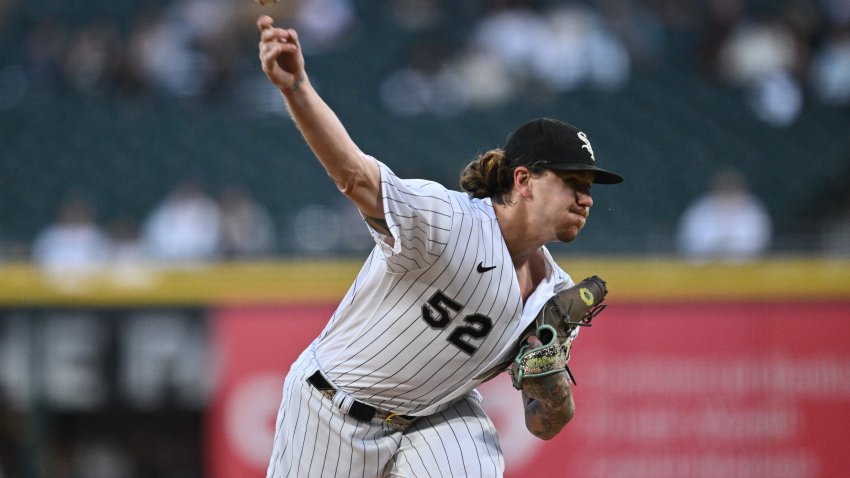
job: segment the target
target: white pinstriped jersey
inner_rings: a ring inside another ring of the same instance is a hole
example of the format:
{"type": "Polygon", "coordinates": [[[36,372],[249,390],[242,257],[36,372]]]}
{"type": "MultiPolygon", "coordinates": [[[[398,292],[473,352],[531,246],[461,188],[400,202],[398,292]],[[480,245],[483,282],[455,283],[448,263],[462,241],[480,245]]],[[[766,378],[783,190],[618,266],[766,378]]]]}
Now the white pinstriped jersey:
{"type": "Polygon", "coordinates": [[[573,281],[553,260],[544,247],[547,275],[523,307],[517,277],[490,200],[471,199],[466,193],[449,190],[434,181],[398,179],[388,167],[379,162],[385,219],[391,232],[390,238],[372,229],[377,244],[345,297],[324,330],[314,342],[316,357],[322,369],[335,385],[356,399],[384,409],[404,414],[427,415],[437,410],[440,405],[464,396],[482,381],[484,372],[507,355],[545,302],[556,292],[573,285],[573,281]]]}

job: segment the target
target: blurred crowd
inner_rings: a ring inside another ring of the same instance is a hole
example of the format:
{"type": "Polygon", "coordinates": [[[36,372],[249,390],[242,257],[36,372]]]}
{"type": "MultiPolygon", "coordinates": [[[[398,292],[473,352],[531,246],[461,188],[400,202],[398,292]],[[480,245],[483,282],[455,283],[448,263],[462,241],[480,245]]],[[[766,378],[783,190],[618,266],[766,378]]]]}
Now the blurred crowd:
{"type": "MultiPolygon", "coordinates": [[[[705,79],[745,90],[753,115],[776,128],[793,124],[808,100],[847,109],[850,105],[850,0],[597,0],[575,1],[511,0],[382,0],[380,19],[361,18],[354,0],[302,0],[265,7],[227,0],[165,0],[147,4],[124,23],[102,16],[70,23],[55,15],[34,17],[16,61],[0,68],[0,110],[13,107],[29,94],[67,89],[83,95],[157,95],[180,98],[207,98],[237,94],[245,75],[261,75],[255,59],[255,17],[264,12],[298,29],[308,57],[342,52],[369,28],[384,28],[407,39],[406,45],[373,93],[391,114],[449,116],[468,110],[498,106],[518,97],[543,97],[584,89],[608,91],[626,88],[635,71],[651,69],[673,61],[699,72],[705,79]],[[460,34],[446,34],[458,13],[472,18],[460,34]]],[[[32,239],[31,258],[46,267],[146,259],[190,262],[267,256],[279,252],[282,236],[291,237],[297,251],[315,252],[369,246],[368,235],[353,237],[341,231],[364,230],[356,212],[342,206],[314,205],[296,212],[293,223],[276,224],[276,218],[244,188],[231,187],[213,199],[198,183],[179,184],[146,218],[123,219],[104,226],[98,223],[95,201],[71,194],[59,208],[56,220],[32,239]]],[[[676,237],[678,251],[691,258],[712,247],[694,244],[697,237],[706,242],[706,233],[693,230],[710,222],[693,220],[712,206],[735,203],[710,201],[685,212],[676,237]]],[[[732,256],[757,256],[769,247],[772,230],[764,207],[748,206],[747,222],[765,225],[745,241],[757,251],[731,251],[732,256]]],[[[19,0],[4,0],[0,2],[0,17],[7,18],[24,4],[19,0]]],[[[725,174],[726,186],[746,183],[725,174]]],[[[0,21],[0,31],[10,26],[0,21]]]]}
{"type": "MultiPolygon", "coordinates": [[[[661,0],[598,0],[582,2],[538,2],[526,0],[494,0],[483,4],[482,12],[462,44],[449,47],[430,40],[413,50],[407,63],[387,78],[380,90],[385,104],[396,113],[449,115],[468,107],[485,107],[506,101],[518,94],[555,94],[580,88],[608,90],[625,87],[634,69],[649,68],[670,60],[689,64],[707,79],[746,90],[752,112],[764,122],[779,127],[794,123],[807,99],[838,107],[850,107],[850,0],[784,0],[762,1],[731,0],[683,1],[661,0]]],[[[438,21],[445,3],[438,0],[395,0],[398,21],[409,28],[425,28],[428,24],[417,11],[424,4],[432,22],[438,21]]]]}
{"type": "Polygon", "coordinates": [[[333,0],[285,2],[263,11],[252,2],[234,2],[226,0],[175,0],[166,2],[152,2],[134,13],[129,25],[123,28],[117,19],[97,16],[72,26],[55,16],[50,15],[34,18],[20,61],[28,88],[40,91],[67,88],[85,94],[145,95],[156,94],[171,97],[204,97],[227,94],[233,90],[240,66],[244,63],[246,47],[255,44],[254,19],[262,12],[277,15],[280,20],[302,29],[310,44],[319,46],[339,40],[354,19],[352,7],[347,0],[333,0]]]}
{"type": "MultiPolygon", "coordinates": [[[[158,94],[180,97],[223,95],[235,91],[255,42],[254,19],[261,13],[272,14],[279,23],[298,28],[307,55],[319,55],[346,47],[366,28],[392,29],[414,39],[376,90],[387,109],[399,115],[431,114],[440,116],[501,104],[517,95],[556,94],[581,88],[618,89],[627,85],[633,70],[653,67],[668,61],[684,62],[711,80],[746,89],[754,115],[776,127],[793,123],[807,99],[839,107],[850,107],[850,0],[592,0],[563,2],[536,0],[384,0],[381,19],[362,19],[353,0],[323,0],[283,2],[267,7],[225,0],[176,0],[152,4],[136,13],[129,25],[123,28],[114,20],[99,17],[71,26],[54,16],[38,17],[30,27],[18,70],[5,71],[7,78],[19,72],[28,88],[54,88],[60,85],[88,94],[158,94]],[[460,35],[445,35],[459,13],[473,19],[460,35]]],[[[16,99],[6,97],[0,103],[8,108],[16,99]]],[[[15,0],[6,0],[5,10],[14,9],[15,0]]]]}
{"type": "Polygon", "coordinates": [[[267,208],[256,199],[248,189],[234,185],[227,186],[216,196],[211,195],[199,181],[188,180],[177,184],[145,217],[140,219],[123,216],[104,225],[99,219],[95,201],[84,194],[69,194],[58,207],[55,220],[43,228],[34,239],[30,249],[31,259],[45,270],[59,275],[72,271],[81,272],[106,266],[131,266],[141,264],[167,264],[171,266],[191,266],[223,260],[251,260],[271,257],[280,253],[279,227],[285,227],[292,234],[291,247],[302,254],[347,250],[368,250],[372,242],[364,223],[355,208],[341,200],[333,206],[314,204],[297,211],[291,224],[280,225],[267,208]]]}
{"type": "Polygon", "coordinates": [[[107,263],[128,263],[140,261],[157,261],[192,264],[219,258],[249,258],[272,254],[275,247],[276,230],[269,212],[254,199],[246,189],[230,185],[217,199],[210,196],[198,182],[188,181],[176,186],[148,215],[140,224],[136,219],[121,218],[104,227],[99,223],[95,202],[80,194],[70,194],[60,205],[54,222],[46,226],[34,239],[31,253],[34,261],[49,270],[82,269],[107,263]]]}
{"type": "MultiPolygon", "coordinates": [[[[280,229],[273,216],[247,189],[233,185],[224,188],[218,196],[213,198],[198,181],[186,181],[176,185],[141,221],[123,216],[104,226],[99,222],[95,202],[80,194],[69,194],[58,207],[55,220],[38,233],[31,246],[31,259],[46,271],[61,276],[69,272],[84,272],[106,266],[130,266],[142,264],[167,264],[171,266],[190,266],[224,260],[247,260],[268,258],[280,254],[280,229]]],[[[705,189],[683,212],[675,234],[676,249],[682,256],[696,261],[711,260],[745,261],[759,258],[769,250],[773,237],[772,220],[765,206],[751,191],[743,174],[735,169],[724,169],[717,172],[705,189]]],[[[302,254],[349,250],[364,252],[373,244],[362,219],[354,207],[341,197],[332,206],[313,204],[298,210],[286,228],[293,249],[302,254]]]]}

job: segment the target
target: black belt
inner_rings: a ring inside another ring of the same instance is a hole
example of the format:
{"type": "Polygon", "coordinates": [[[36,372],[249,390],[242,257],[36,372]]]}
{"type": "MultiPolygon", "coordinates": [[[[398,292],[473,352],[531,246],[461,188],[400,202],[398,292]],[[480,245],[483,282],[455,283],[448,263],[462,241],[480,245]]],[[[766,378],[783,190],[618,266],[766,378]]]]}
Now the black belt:
{"type": "MultiPolygon", "coordinates": [[[[381,420],[398,430],[403,431],[413,423],[418,417],[412,416],[402,415],[379,409],[367,404],[354,400],[347,414],[360,421],[367,422],[376,418],[381,420]]],[[[327,398],[332,400],[337,390],[334,386],[324,378],[320,371],[317,371],[306,380],[327,398]]]]}

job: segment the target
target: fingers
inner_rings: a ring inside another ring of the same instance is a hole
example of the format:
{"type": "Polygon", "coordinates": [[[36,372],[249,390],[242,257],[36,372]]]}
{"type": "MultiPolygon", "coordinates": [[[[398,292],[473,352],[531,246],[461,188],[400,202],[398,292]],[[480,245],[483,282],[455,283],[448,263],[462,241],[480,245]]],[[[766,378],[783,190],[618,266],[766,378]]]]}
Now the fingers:
{"type": "Polygon", "coordinates": [[[257,26],[260,32],[259,53],[262,68],[271,82],[280,88],[291,88],[295,78],[303,77],[303,58],[301,54],[296,30],[274,27],[273,19],[266,15],[258,17],[257,26]]]}
{"type": "Polygon", "coordinates": [[[281,54],[281,46],[267,45],[261,45],[260,58],[263,71],[270,74],[274,69],[277,57],[281,54]]]}
{"type": "Polygon", "coordinates": [[[281,43],[290,43],[296,46],[299,46],[297,32],[293,29],[275,28],[273,24],[273,20],[270,16],[264,15],[258,18],[257,23],[258,30],[261,32],[261,40],[265,42],[268,41],[277,41],[281,43]]]}
{"type": "Polygon", "coordinates": [[[543,345],[542,341],[537,337],[534,335],[532,335],[527,338],[527,342],[530,346],[534,347],[538,347],[543,345]]]}
{"type": "Polygon", "coordinates": [[[288,37],[287,41],[291,42],[294,46],[299,47],[300,47],[300,43],[299,41],[297,32],[293,29],[287,29],[286,32],[288,33],[288,37]]]}
{"type": "Polygon", "coordinates": [[[267,15],[263,15],[258,18],[257,23],[258,30],[262,32],[264,30],[271,27],[273,24],[273,19],[267,15]]]}
{"type": "Polygon", "coordinates": [[[264,65],[270,68],[273,66],[272,62],[282,54],[295,52],[298,48],[298,43],[297,34],[294,29],[275,28],[273,25],[273,20],[270,16],[264,15],[257,19],[257,26],[261,34],[259,43],[260,57],[264,65]]]}

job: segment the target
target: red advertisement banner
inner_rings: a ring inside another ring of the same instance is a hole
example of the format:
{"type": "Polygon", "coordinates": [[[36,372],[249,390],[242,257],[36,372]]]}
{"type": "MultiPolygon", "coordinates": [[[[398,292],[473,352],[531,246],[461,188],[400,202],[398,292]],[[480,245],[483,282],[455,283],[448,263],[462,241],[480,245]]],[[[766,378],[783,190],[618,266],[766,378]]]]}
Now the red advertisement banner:
{"type": "MultiPolygon", "coordinates": [[[[525,430],[520,396],[505,375],[483,385],[484,403],[499,432],[509,477],[634,478],[724,478],[783,477],[806,478],[850,476],[850,447],[846,438],[850,423],[850,302],[834,303],[748,303],[612,304],[575,342],[571,367],[579,384],[574,389],[577,417],[552,441],[539,441],[525,430]]],[[[283,377],[291,362],[322,328],[333,307],[288,307],[236,308],[218,311],[214,324],[219,374],[207,435],[208,475],[214,478],[238,476],[264,476],[283,377]]]]}
{"type": "Polygon", "coordinates": [[[206,476],[213,478],[264,477],[272,449],[276,414],[280,402],[284,377],[289,368],[301,352],[318,334],[333,311],[333,306],[282,307],[238,307],[219,310],[214,313],[211,325],[212,340],[216,353],[216,384],[209,410],[206,438],[206,476]]]}

